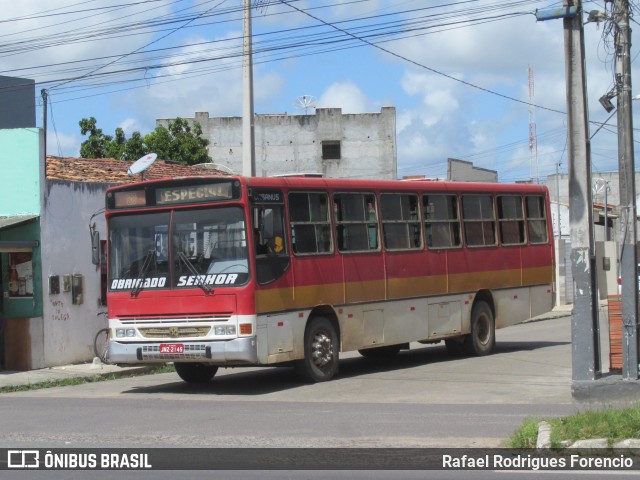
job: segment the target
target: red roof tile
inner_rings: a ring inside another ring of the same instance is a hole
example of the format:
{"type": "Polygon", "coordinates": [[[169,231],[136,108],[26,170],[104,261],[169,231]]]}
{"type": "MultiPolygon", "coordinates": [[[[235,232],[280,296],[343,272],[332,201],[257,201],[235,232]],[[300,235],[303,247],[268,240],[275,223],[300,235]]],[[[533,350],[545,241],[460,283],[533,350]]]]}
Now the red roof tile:
{"type": "MultiPolygon", "coordinates": [[[[128,176],[127,169],[135,162],[112,159],[94,159],[63,157],[47,157],[46,180],[62,180],[89,183],[104,183],[115,184],[130,183],[141,180],[141,175],[128,176]]],[[[214,169],[184,165],[157,159],[144,173],[144,180],[189,176],[216,176],[225,175],[225,173],[214,169]]]]}

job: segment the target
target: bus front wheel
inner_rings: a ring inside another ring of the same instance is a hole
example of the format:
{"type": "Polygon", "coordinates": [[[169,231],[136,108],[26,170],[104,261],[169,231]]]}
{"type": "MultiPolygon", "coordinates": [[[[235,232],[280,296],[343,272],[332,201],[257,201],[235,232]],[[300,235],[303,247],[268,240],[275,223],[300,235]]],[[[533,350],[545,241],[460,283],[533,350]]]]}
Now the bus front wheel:
{"type": "Polygon", "coordinates": [[[338,336],[335,328],[331,322],[326,318],[322,317],[317,317],[309,322],[305,330],[304,341],[304,358],[297,363],[296,369],[302,380],[313,383],[331,380],[338,370],[339,356],[338,336]]]}
{"type": "Polygon", "coordinates": [[[484,301],[479,301],[472,307],[471,322],[471,330],[470,334],[466,336],[463,346],[465,353],[476,356],[483,356],[488,354],[493,350],[495,343],[495,322],[493,312],[489,305],[484,301]]]}
{"type": "Polygon", "coordinates": [[[216,373],[219,367],[215,366],[207,365],[200,363],[175,363],[174,366],[177,373],[183,381],[190,383],[206,383],[210,381],[216,373]]]}

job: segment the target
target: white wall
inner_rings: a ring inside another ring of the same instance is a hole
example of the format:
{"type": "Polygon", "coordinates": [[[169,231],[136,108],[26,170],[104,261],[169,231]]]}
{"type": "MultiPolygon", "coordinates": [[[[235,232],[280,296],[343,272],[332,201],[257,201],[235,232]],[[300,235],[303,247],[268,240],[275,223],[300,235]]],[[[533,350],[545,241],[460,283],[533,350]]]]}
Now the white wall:
{"type": "MultiPolygon", "coordinates": [[[[345,114],[338,108],[317,109],[314,115],[255,115],[255,135],[256,175],[269,176],[296,173],[321,173],[328,177],[384,179],[397,179],[396,119],[394,107],[383,107],[379,113],[345,114]],[[322,160],[322,141],[341,141],[341,160],[322,160]]],[[[210,140],[209,155],[215,163],[224,165],[236,173],[242,173],[242,117],[211,117],[205,112],[197,112],[194,118],[186,118],[190,122],[196,121],[201,125],[204,137],[210,140]]],[[[171,119],[160,119],[155,123],[167,127],[171,119]]]]}
{"type": "MultiPolygon", "coordinates": [[[[45,189],[45,203],[41,220],[43,295],[44,347],[44,366],[53,366],[90,361],[93,357],[93,338],[98,329],[107,325],[106,317],[97,315],[98,311],[106,309],[98,305],[100,297],[100,276],[99,267],[92,264],[92,253],[89,230],[89,221],[92,215],[104,207],[105,184],[100,184],[60,181],[47,181],[45,189]],[[71,292],[62,292],[62,279],[65,274],[81,274],[83,278],[83,295],[82,304],[73,305],[71,292]],[[50,275],[59,275],[61,291],[59,294],[50,294],[48,282],[50,275]]],[[[105,239],[105,216],[101,214],[93,219],[102,239],[105,239]]]]}

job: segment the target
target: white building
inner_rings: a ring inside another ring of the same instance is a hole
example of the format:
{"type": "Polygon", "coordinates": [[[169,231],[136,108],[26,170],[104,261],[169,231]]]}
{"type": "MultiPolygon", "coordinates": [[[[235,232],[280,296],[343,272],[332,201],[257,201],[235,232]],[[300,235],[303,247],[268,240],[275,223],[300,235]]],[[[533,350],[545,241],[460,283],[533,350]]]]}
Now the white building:
{"type": "MultiPolygon", "coordinates": [[[[343,114],[341,108],[317,108],[314,114],[296,115],[284,114],[254,115],[256,176],[268,176],[301,173],[320,173],[327,177],[385,179],[397,179],[396,115],[394,107],[383,107],[379,113],[343,114]]],[[[235,173],[242,173],[242,117],[210,117],[207,112],[196,112],[195,117],[184,119],[191,123],[198,122],[202,128],[204,137],[210,141],[208,152],[214,163],[235,173]]],[[[157,125],[167,127],[172,119],[157,119],[157,125]]]]}

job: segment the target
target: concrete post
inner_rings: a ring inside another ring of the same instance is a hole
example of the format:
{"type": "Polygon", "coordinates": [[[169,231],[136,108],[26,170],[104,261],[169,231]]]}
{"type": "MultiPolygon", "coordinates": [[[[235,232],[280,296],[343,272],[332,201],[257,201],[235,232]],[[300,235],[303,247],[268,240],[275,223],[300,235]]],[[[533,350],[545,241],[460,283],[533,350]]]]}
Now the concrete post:
{"type": "Polygon", "coordinates": [[[577,16],[564,18],[565,63],[567,87],[569,182],[569,210],[571,237],[571,257],[574,282],[574,305],[572,317],[572,378],[574,382],[581,381],[594,380],[600,376],[600,353],[599,348],[597,294],[594,263],[595,255],[593,244],[592,217],[590,144],[588,132],[588,108],[586,98],[586,75],[584,61],[584,38],[581,0],[565,0],[564,5],[568,7],[575,6],[579,12],[577,16]]]}
{"type": "Polygon", "coordinates": [[[635,176],[633,134],[630,54],[631,32],[629,24],[629,0],[615,0],[613,20],[615,30],[616,64],[615,74],[617,93],[618,151],[619,163],[619,184],[622,234],[621,239],[620,266],[622,282],[622,311],[623,329],[622,350],[623,356],[622,375],[625,380],[638,380],[638,290],[636,242],[637,244],[635,176]]]}
{"type": "Polygon", "coordinates": [[[251,15],[251,0],[244,0],[243,23],[243,124],[242,171],[243,176],[255,176],[256,169],[255,160],[254,108],[253,89],[252,38],[251,15]]]}

